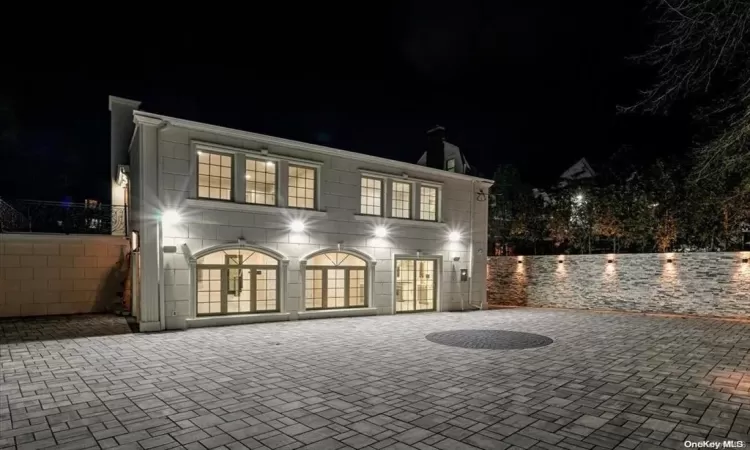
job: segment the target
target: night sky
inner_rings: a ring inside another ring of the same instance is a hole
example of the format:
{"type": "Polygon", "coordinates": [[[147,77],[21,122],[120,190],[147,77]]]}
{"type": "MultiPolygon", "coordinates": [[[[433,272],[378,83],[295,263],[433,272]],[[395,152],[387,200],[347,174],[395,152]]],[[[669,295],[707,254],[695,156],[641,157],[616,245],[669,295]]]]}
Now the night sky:
{"type": "Polygon", "coordinates": [[[0,197],[58,200],[70,195],[74,200],[108,197],[109,142],[107,94],[142,100],[144,110],[411,162],[418,160],[425,143],[425,131],[436,124],[446,127],[448,140],[462,148],[470,162],[489,178],[498,163],[517,165],[525,181],[544,186],[582,156],[601,162],[622,145],[631,145],[639,158],[685,152],[690,143],[690,131],[680,113],[667,117],[618,116],[615,106],[632,102],[651,79],[650,69],[636,66],[625,58],[646,48],[651,34],[643,7],[637,0],[564,2],[545,0],[529,1],[458,2],[444,7],[438,2],[381,2],[356,6],[285,5],[278,11],[262,11],[253,5],[241,10],[190,11],[162,17],[156,13],[125,17],[59,23],[51,16],[34,29],[46,39],[30,39],[26,45],[9,53],[2,77],[3,128],[15,131],[17,140],[0,148],[0,197]]]}

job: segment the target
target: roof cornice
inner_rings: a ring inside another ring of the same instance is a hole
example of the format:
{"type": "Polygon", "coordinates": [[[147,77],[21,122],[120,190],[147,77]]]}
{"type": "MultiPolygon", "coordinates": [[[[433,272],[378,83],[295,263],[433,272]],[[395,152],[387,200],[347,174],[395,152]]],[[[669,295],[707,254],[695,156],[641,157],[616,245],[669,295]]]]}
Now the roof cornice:
{"type": "Polygon", "coordinates": [[[140,107],[141,103],[140,101],[132,100],[119,97],[110,95],[109,98],[109,111],[112,111],[114,104],[117,104],[132,108],[132,109],[136,109],[140,107]]]}
{"type": "Polygon", "coordinates": [[[152,125],[168,124],[178,127],[255,141],[270,145],[274,145],[308,151],[323,155],[336,156],[402,169],[407,168],[416,172],[444,178],[451,178],[479,182],[490,185],[494,183],[493,180],[456,173],[419,165],[328,147],[255,133],[192,121],[156,114],[140,111],[133,111],[135,122],[152,125]]]}

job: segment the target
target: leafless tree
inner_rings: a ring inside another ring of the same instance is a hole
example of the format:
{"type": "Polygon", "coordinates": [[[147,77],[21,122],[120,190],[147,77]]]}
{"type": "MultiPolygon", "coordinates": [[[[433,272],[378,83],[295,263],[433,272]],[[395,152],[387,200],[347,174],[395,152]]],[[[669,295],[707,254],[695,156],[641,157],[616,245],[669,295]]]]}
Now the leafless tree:
{"type": "Polygon", "coordinates": [[[648,51],[635,57],[636,61],[647,63],[655,67],[658,75],[654,85],[643,91],[639,102],[623,109],[627,111],[640,111],[666,114],[677,101],[686,100],[692,108],[696,122],[701,124],[703,131],[696,136],[694,180],[698,181],[708,176],[738,176],[738,191],[750,192],[750,0],[652,0],[651,11],[655,14],[657,30],[655,40],[648,51]]]}

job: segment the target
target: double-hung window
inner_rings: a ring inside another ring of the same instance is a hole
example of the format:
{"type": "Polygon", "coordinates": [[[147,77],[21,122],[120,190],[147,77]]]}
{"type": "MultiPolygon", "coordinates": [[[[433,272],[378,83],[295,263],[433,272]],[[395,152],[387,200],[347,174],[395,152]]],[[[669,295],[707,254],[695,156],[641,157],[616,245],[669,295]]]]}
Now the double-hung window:
{"type": "Polygon", "coordinates": [[[391,217],[398,218],[403,218],[407,219],[411,218],[411,189],[412,185],[410,183],[393,181],[392,186],[391,217]]]}
{"type": "Polygon", "coordinates": [[[247,203],[264,205],[276,205],[277,165],[276,161],[266,161],[246,158],[245,175],[246,185],[245,192],[245,200],[247,203]]]}
{"type": "Polygon", "coordinates": [[[316,170],[315,168],[289,164],[288,169],[288,206],[294,208],[315,209],[316,170]]]}
{"type": "Polygon", "coordinates": [[[233,159],[231,155],[204,151],[198,152],[198,197],[201,198],[221,200],[232,200],[233,166],[233,159]]]}
{"type": "Polygon", "coordinates": [[[383,185],[383,180],[369,177],[362,177],[361,182],[360,214],[367,215],[382,216],[383,185]]]}
{"type": "Polygon", "coordinates": [[[446,161],[446,171],[451,172],[455,172],[456,170],[456,162],[455,158],[451,158],[446,161]]]}
{"type": "Polygon", "coordinates": [[[437,221],[438,213],[438,189],[434,187],[422,186],[420,188],[420,204],[419,219],[427,221],[437,221]]]}

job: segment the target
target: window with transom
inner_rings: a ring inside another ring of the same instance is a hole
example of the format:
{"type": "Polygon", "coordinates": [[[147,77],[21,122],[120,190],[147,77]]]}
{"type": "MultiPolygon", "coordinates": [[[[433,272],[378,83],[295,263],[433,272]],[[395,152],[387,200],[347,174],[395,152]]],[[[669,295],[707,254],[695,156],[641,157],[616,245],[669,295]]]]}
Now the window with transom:
{"type": "Polygon", "coordinates": [[[367,305],[367,288],[366,261],[357,256],[342,252],[329,252],[314,256],[308,260],[305,273],[305,309],[328,309],[362,307],[367,305]]]}

